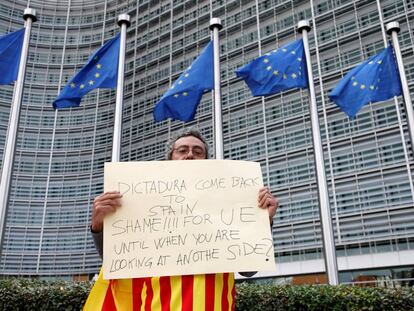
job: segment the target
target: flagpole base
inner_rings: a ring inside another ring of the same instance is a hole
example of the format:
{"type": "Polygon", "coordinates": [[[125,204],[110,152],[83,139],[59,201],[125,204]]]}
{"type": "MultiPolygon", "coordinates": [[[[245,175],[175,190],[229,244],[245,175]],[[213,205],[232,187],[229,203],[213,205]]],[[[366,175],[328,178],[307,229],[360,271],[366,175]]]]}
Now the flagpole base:
{"type": "Polygon", "coordinates": [[[221,30],[223,27],[221,23],[221,19],[219,18],[212,18],[210,21],[210,27],[209,25],[210,30],[213,30],[214,28],[218,28],[218,30],[221,30]]]}
{"type": "Polygon", "coordinates": [[[386,24],[386,31],[388,35],[391,35],[394,30],[397,34],[400,30],[399,22],[391,22],[386,24]]]}
{"type": "Polygon", "coordinates": [[[33,19],[32,20],[32,22],[36,22],[37,20],[36,14],[36,10],[35,9],[27,8],[24,10],[23,19],[26,20],[29,18],[33,19]]]}

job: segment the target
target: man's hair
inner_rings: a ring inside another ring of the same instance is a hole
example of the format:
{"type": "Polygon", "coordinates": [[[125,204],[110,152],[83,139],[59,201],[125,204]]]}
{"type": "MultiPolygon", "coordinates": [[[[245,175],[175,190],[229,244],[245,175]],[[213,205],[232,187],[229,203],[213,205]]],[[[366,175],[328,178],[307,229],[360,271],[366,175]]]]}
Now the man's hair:
{"type": "Polygon", "coordinates": [[[174,145],[177,140],[181,138],[191,136],[196,138],[203,142],[203,143],[205,147],[206,155],[206,159],[208,159],[209,155],[208,145],[205,138],[198,130],[189,128],[191,129],[186,129],[182,131],[171,139],[170,140],[167,147],[167,153],[166,157],[168,161],[172,159],[172,154],[174,150],[174,145]]]}

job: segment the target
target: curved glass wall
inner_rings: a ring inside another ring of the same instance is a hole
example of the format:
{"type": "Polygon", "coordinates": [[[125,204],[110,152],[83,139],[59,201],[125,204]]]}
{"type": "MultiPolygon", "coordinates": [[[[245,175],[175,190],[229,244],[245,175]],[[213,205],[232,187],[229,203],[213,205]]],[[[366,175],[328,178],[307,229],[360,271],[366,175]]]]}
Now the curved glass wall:
{"type": "MultiPolygon", "coordinates": [[[[210,39],[209,21],[212,16],[222,18],[221,51],[224,145],[226,158],[258,161],[262,164],[264,179],[279,199],[280,207],[274,223],[275,255],[279,264],[301,262],[323,258],[307,91],[293,90],[264,98],[253,98],[244,83],[235,78],[234,70],[254,58],[296,38],[296,23],[302,19],[311,19],[315,27],[310,34],[311,50],[330,198],[338,256],[376,254],[392,251],[414,250],[413,186],[408,178],[413,168],[413,157],[401,96],[396,104],[393,100],[366,105],[355,120],[350,120],[327,98],[327,94],[347,70],[384,47],[380,21],[399,21],[401,28],[399,37],[411,92],[414,87],[414,43],[413,32],[414,2],[404,0],[359,1],[353,0],[305,0],[227,1],[216,0],[166,1],[108,1],[14,1],[0,3],[0,35],[24,26],[21,15],[27,5],[37,10],[38,21],[33,25],[8,214],[0,266],[0,274],[41,275],[77,275],[97,272],[101,264],[88,233],[92,200],[103,188],[103,163],[111,158],[115,92],[106,90],[94,91],[84,98],[80,108],[54,111],[51,104],[59,91],[95,50],[119,31],[116,20],[120,13],[130,13],[132,24],[127,33],[123,122],[122,161],[152,160],[164,158],[165,144],[169,137],[185,126],[198,126],[212,144],[212,100],[210,95],[204,95],[195,120],[186,124],[168,121],[154,124],[152,113],[154,105],[169,86],[199,53],[210,39]],[[316,63],[317,55],[320,59],[320,67],[316,63]]],[[[0,152],[2,156],[13,89],[9,86],[0,86],[0,152]]]]}

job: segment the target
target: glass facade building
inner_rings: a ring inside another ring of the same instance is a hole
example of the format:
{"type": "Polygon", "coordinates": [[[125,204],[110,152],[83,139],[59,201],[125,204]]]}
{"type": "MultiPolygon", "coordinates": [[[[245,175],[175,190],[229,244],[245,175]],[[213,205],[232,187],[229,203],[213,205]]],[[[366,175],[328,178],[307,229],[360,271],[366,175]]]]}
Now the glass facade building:
{"type": "MultiPolygon", "coordinates": [[[[290,276],[298,274],[316,274],[324,271],[321,232],[307,90],[292,90],[264,98],[254,98],[244,83],[235,77],[235,70],[258,56],[299,37],[295,27],[301,19],[310,20],[313,27],[309,35],[327,178],[339,268],[352,276],[352,271],[414,266],[414,191],[412,179],[414,159],[402,97],[365,106],[355,120],[351,120],[328,99],[327,94],[348,70],[366,58],[382,50],[387,39],[383,24],[397,20],[402,28],[399,37],[410,92],[414,94],[414,0],[279,0],[251,1],[191,0],[187,1],[155,0],[94,0],[40,1],[9,0],[0,2],[0,36],[23,27],[22,11],[28,6],[37,10],[38,21],[33,24],[8,210],[0,263],[0,275],[74,276],[97,273],[101,263],[89,234],[92,199],[103,191],[103,162],[111,160],[115,91],[99,90],[86,95],[79,108],[54,111],[51,104],[60,90],[95,50],[118,32],[117,17],[124,12],[131,15],[131,25],[127,32],[122,144],[121,161],[146,161],[163,159],[167,140],[184,127],[197,126],[213,146],[212,96],[205,94],[199,106],[195,120],[186,124],[176,121],[153,122],[152,111],[155,103],[210,40],[209,20],[213,17],[221,18],[223,25],[220,35],[224,146],[225,159],[260,161],[264,179],[280,202],[273,229],[277,270],[259,276],[290,276]]],[[[0,159],[3,154],[13,92],[13,86],[0,86],[0,159]]]]}

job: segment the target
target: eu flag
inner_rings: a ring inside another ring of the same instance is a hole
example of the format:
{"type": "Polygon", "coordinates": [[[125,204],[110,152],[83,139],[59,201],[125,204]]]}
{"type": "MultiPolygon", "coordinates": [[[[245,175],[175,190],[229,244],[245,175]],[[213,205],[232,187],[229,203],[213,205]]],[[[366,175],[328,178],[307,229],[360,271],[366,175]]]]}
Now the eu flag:
{"type": "Polygon", "coordinates": [[[262,56],[257,58],[248,64],[240,68],[236,72],[236,76],[243,78],[254,96],[265,96],[278,93],[282,91],[294,88],[306,88],[308,85],[305,55],[303,43],[303,40],[297,40],[281,47],[262,56]]]}
{"type": "Polygon", "coordinates": [[[54,109],[73,107],[79,107],[82,97],[94,89],[99,88],[108,88],[112,89],[116,88],[117,82],[118,66],[118,62],[120,42],[120,36],[118,35],[106,43],[90,57],[86,64],[82,68],[69,82],[61,92],[57,98],[53,103],[54,109]]]}
{"type": "Polygon", "coordinates": [[[350,71],[336,86],[329,95],[329,98],[337,104],[350,118],[354,118],[361,107],[370,102],[374,102],[383,101],[402,94],[400,78],[397,68],[392,46],[390,45],[380,53],[371,57],[350,71]]]}
{"type": "Polygon", "coordinates": [[[161,98],[155,107],[153,113],[155,121],[161,121],[170,118],[175,120],[179,120],[187,122],[193,120],[199,103],[203,94],[206,90],[210,90],[214,88],[214,75],[213,52],[213,43],[210,42],[189,68],[184,71],[171,87],[161,98]]]}
{"type": "Polygon", "coordinates": [[[4,85],[8,85],[17,80],[18,73],[23,42],[25,30],[24,28],[17,31],[8,34],[0,38],[0,84],[4,85]]]}

